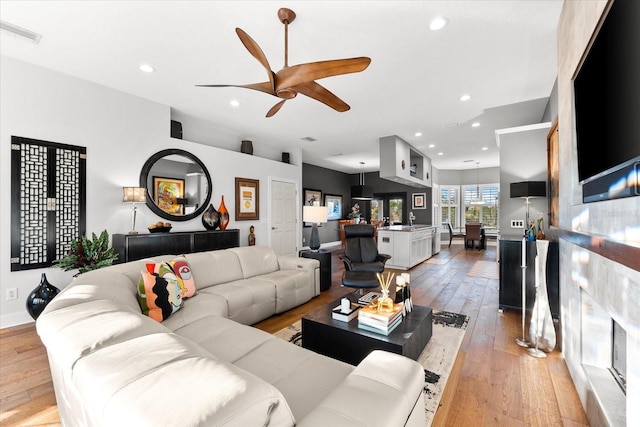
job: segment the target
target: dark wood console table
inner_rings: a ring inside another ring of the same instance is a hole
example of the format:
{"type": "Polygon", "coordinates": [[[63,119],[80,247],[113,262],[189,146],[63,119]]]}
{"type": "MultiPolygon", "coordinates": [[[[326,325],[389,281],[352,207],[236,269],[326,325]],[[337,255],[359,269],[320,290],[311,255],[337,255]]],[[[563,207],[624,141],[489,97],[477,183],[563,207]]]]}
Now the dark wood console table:
{"type": "Polygon", "coordinates": [[[239,246],[239,229],[226,230],[186,232],[177,232],[133,234],[113,234],[112,239],[112,246],[118,254],[117,264],[165,254],[178,254],[198,252],[230,248],[239,246]]]}

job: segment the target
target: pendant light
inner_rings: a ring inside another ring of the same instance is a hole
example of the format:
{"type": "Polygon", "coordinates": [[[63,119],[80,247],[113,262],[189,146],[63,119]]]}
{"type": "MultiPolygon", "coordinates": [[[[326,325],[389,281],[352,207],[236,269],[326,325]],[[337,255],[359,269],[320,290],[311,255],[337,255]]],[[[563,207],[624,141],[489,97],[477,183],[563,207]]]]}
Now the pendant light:
{"type": "Polygon", "coordinates": [[[480,194],[479,187],[479,162],[476,162],[477,168],[477,186],[476,190],[477,190],[476,194],[476,198],[472,199],[470,202],[471,205],[484,205],[485,203],[480,194]]]}
{"type": "Polygon", "coordinates": [[[373,196],[373,191],[371,186],[365,186],[364,169],[365,162],[360,162],[361,167],[361,171],[359,175],[359,185],[351,187],[351,198],[355,200],[372,200],[373,196]]]}

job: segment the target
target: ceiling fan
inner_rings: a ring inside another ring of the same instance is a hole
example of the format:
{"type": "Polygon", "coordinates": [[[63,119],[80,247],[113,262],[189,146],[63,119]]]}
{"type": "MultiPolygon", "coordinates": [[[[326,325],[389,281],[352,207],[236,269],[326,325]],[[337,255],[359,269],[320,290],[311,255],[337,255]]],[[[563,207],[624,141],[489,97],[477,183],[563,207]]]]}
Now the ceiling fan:
{"type": "Polygon", "coordinates": [[[288,66],[288,25],[295,20],[296,14],[288,8],[280,8],[278,12],[278,17],[285,27],[284,67],[275,74],[272,70],[265,55],[257,43],[245,32],[239,28],[235,30],[242,43],[252,56],[257,59],[267,72],[268,78],[266,82],[241,85],[222,84],[218,85],[195,85],[199,87],[238,87],[257,90],[283,99],[277,103],[267,112],[266,117],[271,117],[277,113],[287,100],[294,98],[300,93],[323,103],[339,112],[349,111],[350,106],[331,92],[319,84],[315,80],[333,76],[358,72],[365,70],[371,62],[371,58],[363,57],[321,61],[288,66]]]}

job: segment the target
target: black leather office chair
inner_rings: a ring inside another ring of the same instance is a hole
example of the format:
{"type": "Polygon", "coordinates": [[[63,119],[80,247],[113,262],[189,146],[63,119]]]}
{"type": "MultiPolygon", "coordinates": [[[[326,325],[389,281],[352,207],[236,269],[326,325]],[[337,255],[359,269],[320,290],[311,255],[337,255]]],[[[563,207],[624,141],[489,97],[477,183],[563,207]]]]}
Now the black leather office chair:
{"type": "Polygon", "coordinates": [[[377,244],[375,238],[375,226],[368,224],[349,224],[344,226],[345,240],[344,252],[340,257],[344,264],[345,270],[350,271],[383,272],[387,261],[391,256],[387,254],[382,254],[378,252],[377,244]]]}

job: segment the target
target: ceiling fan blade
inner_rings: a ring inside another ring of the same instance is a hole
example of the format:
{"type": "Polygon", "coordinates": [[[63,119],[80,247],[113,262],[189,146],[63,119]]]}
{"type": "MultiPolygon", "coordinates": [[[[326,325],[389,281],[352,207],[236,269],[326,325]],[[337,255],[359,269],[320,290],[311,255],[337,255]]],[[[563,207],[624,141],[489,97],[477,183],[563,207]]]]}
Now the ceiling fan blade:
{"type": "Polygon", "coordinates": [[[293,89],[300,93],[323,103],[337,111],[344,112],[349,110],[350,106],[343,101],[334,94],[316,82],[312,81],[312,82],[303,83],[292,88],[293,89]]]}
{"type": "Polygon", "coordinates": [[[261,82],[263,83],[258,83],[242,85],[219,84],[217,85],[195,85],[198,87],[235,87],[251,89],[260,91],[275,96],[275,94],[273,91],[271,82],[261,82]]]}
{"type": "Polygon", "coordinates": [[[245,47],[250,53],[254,58],[256,58],[267,71],[268,76],[271,87],[271,94],[275,93],[275,81],[274,74],[272,70],[264,53],[256,42],[245,32],[241,28],[236,28],[236,32],[241,41],[245,47]]]}
{"type": "Polygon", "coordinates": [[[276,93],[280,90],[290,88],[300,84],[332,76],[353,73],[362,71],[366,69],[372,60],[367,57],[353,58],[313,62],[284,68],[277,72],[275,76],[275,89],[276,93]]]}
{"type": "Polygon", "coordinates": [[[281,101],[276,104],[267,112],[266,116],[267,118],[271,117],[277,113],[281,108],[287,100],[286,99],[281,101]]]}

